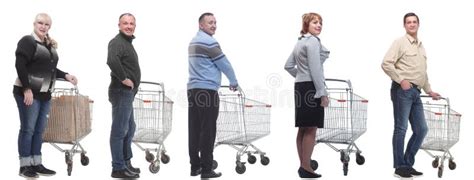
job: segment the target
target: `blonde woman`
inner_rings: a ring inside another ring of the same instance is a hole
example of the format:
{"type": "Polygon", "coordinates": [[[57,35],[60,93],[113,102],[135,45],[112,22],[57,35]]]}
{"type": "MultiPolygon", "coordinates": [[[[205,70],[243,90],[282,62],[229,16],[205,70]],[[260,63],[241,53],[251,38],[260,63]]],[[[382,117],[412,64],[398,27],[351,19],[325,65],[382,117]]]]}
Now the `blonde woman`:
{"type": "Polygon", "coordinates": [[[20,120],[21,124],[18,139],[18,147],[20,163],[20,170],[19,175],[27,178],[38,177],[38,175],[50,176],[55,174],[55,171],[45,168],[42,163],[42,153],[41,153],[43,133],[47,124],[47,115],[50,109],[50,103],[52,90],[56,78],[63,78],[75,85],[77,81],[76,77],[60,70],[56,68],[58,61],[58,56],[56,50],[57,46],[56,42],[49,37],[48,32],[52,23],[50,16],[44,12],[36,15],[33,25],[34,29],[33,34],[22,37],[17,46],[16,53],[16,62],[15,64],[18,76],[13,89],[13,94],[18,107],[20,120]]]}

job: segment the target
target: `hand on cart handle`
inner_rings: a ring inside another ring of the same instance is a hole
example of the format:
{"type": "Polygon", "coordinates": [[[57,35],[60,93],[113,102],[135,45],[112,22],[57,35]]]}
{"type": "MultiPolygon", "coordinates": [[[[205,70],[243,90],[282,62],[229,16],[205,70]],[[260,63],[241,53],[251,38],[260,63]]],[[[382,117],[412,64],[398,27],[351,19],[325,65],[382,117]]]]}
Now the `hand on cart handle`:
{"type": "Polygon", "coordinates": [[[238,84],[234,85],[230,85],[229,88],[229,89],[234,92],[238,90],[240,91],[241,90],[239,86],[238,85],[238,84]]]}
{"type": "Polygon", "coordinates": [[[427,94],[431,97],[432,97],[433,100],[436,100],[443,99],[440,94],[432,91],[427,94]]]}
{"type": "Polygon", "coordinates": [[[71,83],[72,84],[76,86],[78,82],[77,78],[73,75],[69,74],[66,74],[65,77],[65,79],[71,83]]]}

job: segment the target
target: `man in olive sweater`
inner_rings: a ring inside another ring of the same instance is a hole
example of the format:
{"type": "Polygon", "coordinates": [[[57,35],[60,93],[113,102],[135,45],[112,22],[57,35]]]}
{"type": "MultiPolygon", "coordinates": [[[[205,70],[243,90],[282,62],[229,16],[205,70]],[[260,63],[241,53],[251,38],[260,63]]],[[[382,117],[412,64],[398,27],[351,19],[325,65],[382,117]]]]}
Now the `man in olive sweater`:
{"type": "Polygon", "coordinates": [[[135,17],[129,13],[125,13],[120,16],[118,25],[120,32],[109,42],[108,51],[107,63],[111,71],[111,81],[108,92],[109,100],[112,105],[112,124],[110,138],[110,145],[112,157],[112,172],[111,176],[114,178],[139,178],[140,169],[135,168],[131,165],[132,151],[131,146],[136,126],[134,121],[133,106],[133,102],[140,82],[141,74],[137,54],[132,44],[132,40],[135,38],[133,34],[136,26],[135,21],[135,17]]]}

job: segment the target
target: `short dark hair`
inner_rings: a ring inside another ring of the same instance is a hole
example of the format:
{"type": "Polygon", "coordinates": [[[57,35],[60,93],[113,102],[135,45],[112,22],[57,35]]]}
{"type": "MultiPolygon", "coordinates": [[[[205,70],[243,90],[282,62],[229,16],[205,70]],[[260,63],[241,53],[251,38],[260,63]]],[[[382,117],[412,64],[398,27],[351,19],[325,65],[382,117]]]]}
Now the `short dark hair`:
{"type": "Polygon", "coordinates": [[[131,16],[135,18],[133,14],[129,13],[124,13],[120,15],[119,18],[119,22],[120,20],[123,16],[131,16]]]}
{"type": "Polygon", "coordinates": [[[206,12],[202,14],[199,16],[198,22],[201,22],[204,18],[206,16],[214,16],[214,14],[209,12],[206,12]]]}
{"type": "Polygon", "coordinates": [[[404,25],[406,22],[406,18],[409,17],[413,16],[416,17],[416,18],[418,22],[418,25],[420,23],[419,20],[418,16],[414,13],[412,12],[410,12],[404,15],[404,20],[403,18],[404,25]]]}

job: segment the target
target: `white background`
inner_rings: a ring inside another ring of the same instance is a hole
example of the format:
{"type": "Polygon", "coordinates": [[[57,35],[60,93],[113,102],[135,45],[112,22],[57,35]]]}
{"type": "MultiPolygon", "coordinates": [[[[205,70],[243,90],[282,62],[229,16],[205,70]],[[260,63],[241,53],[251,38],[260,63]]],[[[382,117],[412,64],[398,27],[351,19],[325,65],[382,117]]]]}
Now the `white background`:
{"type": "MultiPolygon", "coordinates": [[[[53,21],[50,35],[59,42],[59,69],[78,76],[80,92],[94,99],[93,132],[81,142],[88,152],[90,163],[87,167],[80,166],[79,155],[74,158],[73,176],[67,177],[63,154],[45,143],[43,147],[43,161],[46,166],[57,171],[57,175],[48,179],[110,179],[111,159],[108,140],[111,122],[111,106],[107,99],[107,91],[110,71],[106,64],[107,44],[118,32],[118,16],[125,12],[132,12],[137,18],[136,38],[133,43],[139,55],[143,80],[164,82],[167,95],[174,101],[173,124],[172,132],[165,143],[172,162],[161,166],[159,174],[150,174],[143,152],[134,146],[134,165],[140,167],[142,179],[190,179],[187,149],[187,108],[186,104],[187,60],[187,45],[198,29],[197,18],[203,12],[213,12],[217,20],[217,32],[215,36],[234,68],[240,84],[249,97],[272,104],[271,135],[254,143],[269,155],[271,162],[266,168],[258,162],[253,165],[247,164],[246,174],[238,175],[235,171],[235,150],[222,145],[215,150],[215,159],[219,161],[218,171],[223,172],[222,179],[262,179],[267,178],[298,179],[297,172],[299,164],[295,146],[296,129],[294,125],[293,94],[293,78],[282,68],[299,35],[302,14],[310,11],[322,14],[324,25],[320,38],[331,54],[325,65],[326,77],[345,79],[350,79],[357,94],[369,99],[368,130],[357,142],[367,160],[363,166],[357,166],[352,155],[348,176],[344,178],[338,153],[324,145],[317,145],[313,157],[319,161],[320,167],[317,172],[323,174],[323,179],[384,179],[393,178],[391,139],[393,130],[392,106],[389,96],[390,80],[380,68],[383,56],[393,41],[404,34],[403,15],[408,12],[416,12],[420,18],[419,38],[423,41],[428,57],[428,71],[433,90],[451,99],[453,109],[463,113],[460,140],[451,150],[459,167],[454,171],[445,169],[444,179],[466,179],[472,166],[473,159],[469,151],[473,148],[469,139],[472,135],[472,112],[468,105],[472,103],[470,79],[472,75],[472,46],[474,28],[471,21],[474,14],[465,1],[458,0],[442,1],[371,1],[367,0],[347,1],[287,1],[283,2],[265,1],[127,1],[98,1],[20,0],[1,3],[0,10],[2,43],[0,52],[2,85],[0,89],[3,123],[0,135],[2,162],[2,179],[19,179],[18,173],[19,165],[17,149],[17,137],[20,123],[15,102],[11,92],[13,83],[17,75],[14,66],[16,44],[21,37],[32,32],[34,16],[40,12],[49,12],[53,21]]],[[[415,167],[426,174],[421,179],[437,179],[436,170],[431,167],[431,158],[420,150],[415,167]]]]}

